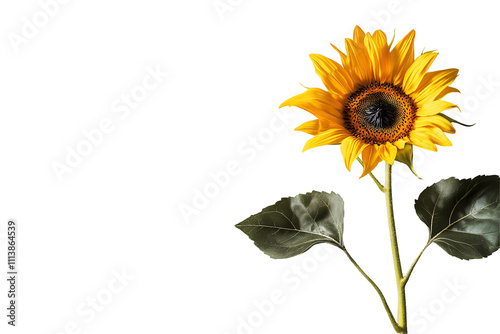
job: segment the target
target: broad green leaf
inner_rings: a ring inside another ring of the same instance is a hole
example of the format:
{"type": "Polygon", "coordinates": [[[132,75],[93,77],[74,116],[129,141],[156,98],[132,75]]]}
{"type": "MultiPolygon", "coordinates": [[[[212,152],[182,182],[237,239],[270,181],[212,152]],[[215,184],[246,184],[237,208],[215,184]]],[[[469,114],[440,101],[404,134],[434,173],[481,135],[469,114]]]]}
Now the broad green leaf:
{"type": "Polygon", "coordinates": [[[488,256],[500,248],[500,212],[499,197],[500,179],[497,175],[490,176],[478,176],[473,179],[464,179],[460,180],[453,178],[442,180],[424,190],[414,204],[418,216],[428,227],[430,232],[429,243],[434,242],[451,255],[465,260],[483,258],[488,256]]]}
{"type": "Polygon", "coordinates": [[[413,166],[413,145],[409,144],[405,144],[404,148],[401,150],[398,149],[397,154],[395,160],[407,165],[412,172],[417,178],[421,179],[416,172],[413,166]]]}
{"type": "Polygon", "coordinates": [[[289,258],[303,253],[316,244],[327,242],[344,250],[343,233],[344,204],[341,197],[335,193],[315,192],[298,195],[294,197],[284,198],[275,204],[265,208],[260,213],[253,215],[236,226],[252,239],[256,246],[272,258],[289,258]]]}

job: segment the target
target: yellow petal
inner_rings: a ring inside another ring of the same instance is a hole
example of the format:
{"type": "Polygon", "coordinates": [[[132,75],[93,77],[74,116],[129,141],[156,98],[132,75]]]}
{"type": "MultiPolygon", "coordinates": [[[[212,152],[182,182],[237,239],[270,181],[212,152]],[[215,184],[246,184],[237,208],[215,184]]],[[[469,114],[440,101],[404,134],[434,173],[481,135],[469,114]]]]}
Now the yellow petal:
{"type": "Polygon", "coordinates": [[[403,83],[402,87],[405,93],[409,95],[415,91],[419,86],[425,74],[439,53],[431,53],[425,53],[418,57],[411,65],[404,76],[403,83]]]}
{"type": "Polygon", "coordinates": [[[362,47],[364,42],[365,34],[363,30],[358,26],[356,26],[354,30],[353,39],[356,44],[360,47],[362,47]]]}
{"type": "MultiPolygon", "coordinates": [[[[459,93],[461,92],[457,89],[453,87],[447,86],[449,87],[444,88],[438,95],[437,97],[436,95],[436,100],[442,99],[443,98],[447,95],[451,93],[459,93]]],[[[425,77],[424,78],[425,80],[425,77]]]]}
{"type": "Polygon", "coordinates": [[[299,131],[307,133],[312,135],[316,135],[327,130],[332,129],[344,129],[344,123],[339,121],[340,122],[335,122],[328,120],[323,119],[318,121],[318,119],[306,122],[296,128],[295,127],[295,131],[299,131]]]}
{"type": "Polygon", "coordinates": [[[360,47],[350,39],[346,39],[347,62],[347,70],[349,71],[354,82],[361,86],[371,83],[373,81],[373,77],[372,72],[370,66],[370,62],[369,57],[364,47],[360,47]]]}
{"type": "Polygon", "coordinates": [[[403,149],[404,148],[406,143],[409,140],[400,139],[398,140],[393,144],[399,149],[403,149]]]}
{"type": "Polygon", "coordinates": [[[410,132],[410,139],[412,135],[416,135],[422,137],[420,138],[425,137],[426,139],[434,144],[437,144],[443,146],[452,146],[452,144],[450,140],[445,135],[442,130],[436,127],[422,127],[424,128],[419,128],[415,129],[411,134],[410,132]]]}
{"type": "Polygon", "coordinates": [[[414,46],[415,32],[416,31],[412,30],[397,44],[391,52],[391,57],[393,69],[393,83],[398,86],[402,84],[406,72],[413,62],[414,60],[414,46]]]}
{"type": "Polygon", "coordinates": [[[337,94],[343,96],[352,93],[353,89],[353,83],[348,73],[341,65],[334,61],[328,58],[318,54],[311,54],[310,57],[313,62],[317,74],[322,80],[326,87],[329,91],[337,94]]]}
{"type": "Polygon", "coordinates": [[[392,144],[393,143],[388,142],[379,146],[379,154],[381,159],[392,165],[393,164],[397,154],[397,147],[392,144]]]}
{"type": "Polygon", "coordinates": [[[321,89],[315,88],[311,88],[306,91],[287,100],[280,105],[280,108],[286,106],[296,106],[309,112],[318,118],[329,119],[333,120],[338,119],[342,119],[343,104],[334,95],[321,89]]]}
{"type": "Polygon", "coordinates": [[[417,116],[429,116],[436,115],[446,110],[448,110],[454,108],[458,108],[458,106],[452,103],[445,101],[441,100],[437,100],[435,101],[429,102],[417,109],[417,116]]]}
{"type": "Polygon", "coordinates": [[[323,132],[308,140],[304,146],[303,151],[305,151],[318,146],[338,144],[342,142],[351,135],[347,130],[343,129],[330,129],[323,132]]]}
{"type": "Polygon", "coordinates": [[[363,143],[360,139],[355,137],[351,136],[344,139],[341,144],[341,152],[343,156],[346,167],[350,172],[352,164],[356,159],[362,151],[368,144],[363,143]]]}
{"type": "Polygon", "coordinates": [[[385,33],[380,30],[376,30],[373,36],[374,41],[380,53],[380,63],[381,77],[380,82],[384,83],[385,82],[392,82],[392,76],[393,74],[392,69],[393,69],[390,51],[385,33]]]}
{"type": "Polygon", "coordinates": [[[335,46],[336,45],[331,44],[331,45],[339,54],[341,58],[341,61],[344,67],[346,67],[347,63],[346,61],[347,57],[342,51],[335,46]]]}
{"type": "Polygon", "coordinates": [[[319,132],[320,125],[319,120],[316,119],[316,120],[309,121],[302,124],[294,129],[295,131],[299,131],[307,133],[313,135],[317,135],[319,132]]]}
{"type": "Polygon", "coordinates": [[[412,144],[419,147],[433,151],[437,151],[437,147],[435,145],[429,138],[429,136],[423,133],[415,131],[412,131],[409,136],[410,142],[412,144]]]}
{"type": "Polygon", "coordinates": [[[381,67],[381,53],[371,35],[368,33],[365,38],[364,43],[368,55],[371,74],[372,74],[372,78],[376,81],[381,81],[382,74],[381,67]]]}
{"type": "Polygon", "coordinates": [[[371,70],[373,80],[383,83],[389,81],[392,75],[392,68],[389,50],[387,43],[387,39],[385,35],[381,30],[377,30],[372,38],[372,36],[369,33],[365,35],[364,44],[365,48],[368,55],[369,63],[371,70]]]}
{"type": "Polygon", "coordinates": [[[432,72],[427,73],[424,77],[420,85],[416,91],[412,95],[413,98],[418,107],[419,106],[429,102],[435,100],[445,88],[452,84],[458,75],[458,69],[446,69],[448,70],[443,70],[432,72]]]}
{"type": "Polygon", "coordinates": [[[432,115],[434,116],[418,117],[417,117],[414,124],[416,128],[423,127],[437,127],[443,131],[452,134],[456,132],[456,131],[452,124],[447,120],[445,118],[438,115],[432,115]]]}
{"type": "Polygon", "coordinates": [[[446,136],[441,129],[440,129],[436,127],[432,127],[430,128],[425,128],[429,137],[432,142],[441,146],[452,146],[451,142],[446,136]]]}
{"type": "Polygon", "coordinates": [[[362,175],[359,177],[361,178],[372,172],[375,167],[382,161],[379,156],[377,146],[373,145],[368,145],[362,152],[362,159],[364,167],[362,175]]]}

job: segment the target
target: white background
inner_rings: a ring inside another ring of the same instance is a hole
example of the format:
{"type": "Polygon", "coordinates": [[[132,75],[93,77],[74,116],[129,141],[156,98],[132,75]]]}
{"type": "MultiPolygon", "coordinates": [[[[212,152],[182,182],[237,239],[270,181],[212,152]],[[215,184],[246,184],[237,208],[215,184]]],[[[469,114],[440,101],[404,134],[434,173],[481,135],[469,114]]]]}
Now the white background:
{"type": "MultiPolygon", "coordinates": [[[[169,1],[146,0],[70,1],[61,5],[45,23],[40,3],[34,0],[1,2],[0,121],[0,187],[1,252],[5,255],[5,232],[7,219],[16,219],[19,227],[19,265],[18,328],[6,326],[6,280],[0,283],[1,333],[175,333],[180,334],[291,333],[388,333],[393,332],[376,293],[338,249],[325,257],[320,245],[303,255],[287,260],[272,260],[260,252],[234,225],[283,197],[311,191],[336,191],[345,199],[345,243],[353,256],[381,287],[395,310],[396,294],[383,197],[369,178],[359,179],[361,167],[346,171],[337,145],[300,152],[309,136],[292,129],[313,117],[301,109],[278,111],[280,102],[305,90],[300,85],[321,86],[309,59],[309,53],[319,53],[339,60],[330,43],[343,47],[344,37],[351,37],[356,23],[366,30],[383,29],[390,38],[396,27],[396,42],[412,29],[416,30],[416,51],[439,49],[440,54],[431,69],[460,68],[460,75],[455,84],[463,93],[449,98],[463,108],[448,114],[477,126],[471,128],[457,127],[457,134],[450,136],[454,146],[435,153],[416,150],[415,165],[423,180],[417,180],[401,166],[396,167],[395,205],[403,264],[406,270],[426,242],[427,230],[414,214],[413,201],[424,188],[451,175],[461,178],[498,173],[498,139],[500,82],[498,10],[493,1],[377,0],[356,1],[222,0],[232,9],[218,14],[213,0],[169,1]],[[65,163],[68,153],[87,139],[82,132],[94,130],[107,118],[114,126],[71,171],[58,178],[52,166],[65,163]],[[116,111],[123,94],[137,93],[150,68],[169,73],[128,115],[116,111]],[[236,173],[190,216],[181,214],[212,181],[210,174],[223,172],[230,163],[237,163],[236,173]],[[21,36],[34,16],[40,26],[16,47],[12,36],[21,36]],[[272,308],[264,300],[277,293],[283,296],[272,308]],[[130,276],[124,284],[114,279],[117,271],[130,276]],[[259,150],[252,151],[251,138],[260,135],[259,150]],[[276,118],[278,112],[292,114],[284,121],[276,118]],[[88,304],[95,297],[99,311],[93,311],[88,304]],[[268,305],[264,316],[255,303],[268,305]],[[306,273],[301,276],[291,271],[295,267],[306,273]]],[[[500,253],[485,260],[465,262],[451,257],[437,246],[428,248],[408,286],[408,311],[413,333],[447,333],[498,332],[500,253]],[[455,292],[448,285],[460,285],[455,292]]]]}

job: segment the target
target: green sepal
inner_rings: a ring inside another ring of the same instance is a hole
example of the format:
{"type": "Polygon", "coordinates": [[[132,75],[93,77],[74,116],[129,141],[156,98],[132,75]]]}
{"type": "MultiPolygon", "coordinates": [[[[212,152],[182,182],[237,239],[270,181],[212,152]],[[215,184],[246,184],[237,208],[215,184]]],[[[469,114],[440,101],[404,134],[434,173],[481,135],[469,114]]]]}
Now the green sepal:
{"type": "Polygon", "coordinates": [[[425,48],[424,48],[421,53],[421,55],[434,52],[438,51],[438,49],[431,50],[429,51],[425,51],[425,48]]]}
{"type": "Polygon", "coordinates": [[[394,30],[392,39],[389,45],[388,46],[390,50],[392,46],[395,39],[396,31],[396,27],[394,30]]]}
{"type": "Polygon", "coordinates": [[[419,179],[421,179],[414,169],[412,161],[413,161],[413,145],[409,144],[405,144],[404,148],[402,149],[398,149],[397,154],[395,160],[404,164],[407,165],[414,175],[419,179]]]}
{"type": "Polygon", "coordinates": [[[440,113],[436,115],[438,115],[444,118],[450,122],[451,123],[456,123],[466,127],[471,127],[475,125],[475,123],[473,124],[468,124],[462,123],[442,113],[440,113]]]}

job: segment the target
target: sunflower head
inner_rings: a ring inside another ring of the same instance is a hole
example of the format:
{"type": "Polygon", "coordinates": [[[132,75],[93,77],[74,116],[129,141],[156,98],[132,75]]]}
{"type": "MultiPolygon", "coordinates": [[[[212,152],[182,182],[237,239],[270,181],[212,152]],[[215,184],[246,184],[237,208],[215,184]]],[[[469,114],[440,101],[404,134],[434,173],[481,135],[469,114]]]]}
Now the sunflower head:
{"type": "Polygon", "coordinates": [[[457,68],[430,72],[428,70],[438,54],[434,52],[426,52],[415,58],[414,53],[415,31],[411,31],[393,48],[388,44],[386,35],[379,29],[371,35],[357,26],[352,39],[347,38],[345,42],[346,53],[331,45],[339,53],[342,65],[324,56],[315,54],[310,55],[317,73],[327,89],[309,88],[303,93],[293,97],[282,103],[280,107],[287,106],[296,106],[309,112],[317,118],[302,125],[295,129],[315,136],[306,142],[304,150],[324,145],[339,144],[348,171],[357,157],[361,154],[364,167],[362,177],[368,174],[382,161],[393,164],[400,154],[406,154],[415,145],[425,149],[436,151],[436,144],[451,147],[451,143],[444,133],[455,133],[450,117],[445,116],[442,112],[458,106],[442,100],[446,94],[460,91],[450,86],[459,74],[457,68]]]}

